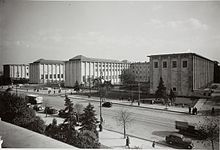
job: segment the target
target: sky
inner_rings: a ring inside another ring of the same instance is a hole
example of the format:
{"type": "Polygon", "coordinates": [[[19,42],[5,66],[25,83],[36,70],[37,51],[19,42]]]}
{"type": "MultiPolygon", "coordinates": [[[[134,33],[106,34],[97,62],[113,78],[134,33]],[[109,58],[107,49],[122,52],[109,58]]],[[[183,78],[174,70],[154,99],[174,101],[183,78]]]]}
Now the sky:
{"type": "Polygon", "coordinates": [[[89,57],[122,60],[128,60],[132,62],[143,61],[148,61],[148,56],[154,54],[161,54],[185,52],[193,52],[213,60],[220,61],[219,49],[220,49],[220,1],[196,1],[192,2],[188,1],[141,1],[137,2],[133,1],[50,1],[0,0],[0,67],[4,64],[25,64],[33,62],[40,58],[56,60],[67,60],[72,58],[77,55],[83,55],[89,57]]]}

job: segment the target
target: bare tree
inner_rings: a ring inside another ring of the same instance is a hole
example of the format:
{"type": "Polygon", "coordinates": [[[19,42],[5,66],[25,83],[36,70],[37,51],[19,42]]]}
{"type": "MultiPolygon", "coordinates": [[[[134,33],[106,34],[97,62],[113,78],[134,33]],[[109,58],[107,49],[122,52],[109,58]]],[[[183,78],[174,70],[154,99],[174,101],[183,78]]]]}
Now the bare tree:
{"type": "Polygon", "coordinates": [[[128,127],[133,120],[132,116],[130,112],[126,110],[120,110],[115,117],[116,120],[119,125],[123,127],[124,131],[124,138],[126,138],[126,128],[128,128],[128,127]]]}
{"type": "Polygon", "coordinates": [[[75,104],[74,108],[77,115],[78,114],[79,115],[83,113],[83,105],[81,104],[77,104],[79,103],[75,104]]]}
{"type": "Polygon", "coordinates": [[[203,144],[206,144],[205,141],[210,142],[209,144],[208,142],[209,146],[211,144],[212,148],[212,150],[216,149],[214,147],[215,143],[217,145],[219,145],[219,117],[209,116],[205,116],[202,122],[200,121],[198,125],[198,128],[200,132],[201,132],[204,139],[203,142],[203,144]]]}

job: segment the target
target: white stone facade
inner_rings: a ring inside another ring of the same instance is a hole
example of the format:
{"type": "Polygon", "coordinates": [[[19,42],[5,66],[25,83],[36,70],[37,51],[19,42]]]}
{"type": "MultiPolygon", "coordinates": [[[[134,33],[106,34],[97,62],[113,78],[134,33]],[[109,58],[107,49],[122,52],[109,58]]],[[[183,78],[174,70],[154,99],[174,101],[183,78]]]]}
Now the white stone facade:
{"type": "Polygon", "coordinates": [[[42,59],[30,64],[30,83],[42,83],[55,82],[59,82],[64,81],[65,77],[65,69],[64,65],[65,65],[63,61],[48,60],[44,60],[42,59]]]}
{"type": "Polygon", "coordinates": [[[69,87],[73,87],[74,86],[76,81],[77,81],[81,84],[88,86],[89,82],[91,83],[93,79],[97,78],[101,76],[104,78],[102,79],[109,81],[110,79],[112,84],[119,84],[120,82],[119,76],[120,76],[122,70],[124,69],[128,69],[130,65],[130,64],[124,61],[111,60],[105,59],[86,58],[85,56],[79,55],[75,57],[66,62],[65,63],[66,76],[65,77],[65,86],[69,87]]]}
{"type": "Polygon", "coordinates": [[[23,78],[28,79],[29,77],[29,65],[23,64],[8,64],[3,66],[3,72],[5,73],[3,73],[5,77],[9,77],[15,79],[23,78]]]}

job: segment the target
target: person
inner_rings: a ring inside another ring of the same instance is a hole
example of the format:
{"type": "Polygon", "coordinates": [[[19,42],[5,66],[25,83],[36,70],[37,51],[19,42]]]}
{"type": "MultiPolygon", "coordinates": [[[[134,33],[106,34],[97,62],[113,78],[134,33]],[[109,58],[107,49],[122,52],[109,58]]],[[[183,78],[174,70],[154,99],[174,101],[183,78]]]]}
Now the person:
{"type": "Polygon", "coordinates": [[[195,115],[195,106],[192,110],[192,114],[195,115]]]}
{"type": "Polygon", "coordinates": [[[215,113],[214,106],[213,108],[212,106],[211,115],[214,115],[215,113]]]}
{"type": "Polygon", "coordinates": [[[191,114],[191,107],[189,105],[189,114],[191,114]]]}
{"type": "Polygon", "coordinates": [[[152,146],[154,149],[155,147],[155,141],[153,141],[152,146]]]}
{"type": "Polygon", "coordinates": [[[197,108],[195,106],[195,113],[197,116],[198,111],[197,113],[197,108]]]}
{"type": "Polygon", "coordinates": [[[100,122],[99,127],[101,133],[102,130],[102,124],[100,122]]]}
{"type": "Polygon", "coordinates": [[[140,101],[138,99],[138,106],[140,106],[140,101]]]}
{"type": "Polygon", "coordinates": [[[126,147],[131,148],[129,146],[130,142],[129,137],[127,135],[126,142],[126,147]]]}

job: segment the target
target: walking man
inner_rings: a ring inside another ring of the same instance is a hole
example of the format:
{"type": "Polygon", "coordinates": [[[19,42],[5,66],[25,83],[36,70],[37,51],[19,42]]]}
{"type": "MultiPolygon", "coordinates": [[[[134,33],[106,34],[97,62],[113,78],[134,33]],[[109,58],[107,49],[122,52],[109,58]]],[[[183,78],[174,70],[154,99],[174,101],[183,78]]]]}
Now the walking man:
{"type": "Polygon", "coordinates": [[[155,141],[153,141],[152,146],[154,149],[155,147],[155,141]]]}
{"type": "Polygon", "coordinates": [[[129,146],[130,142],[129,137],[127,135],[126,142],[126,147],[131,148],[129,146]]]}

